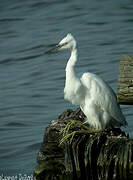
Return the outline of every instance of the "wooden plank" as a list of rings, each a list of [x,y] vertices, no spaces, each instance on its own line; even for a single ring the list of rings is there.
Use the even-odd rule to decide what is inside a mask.
[[[118,85],[117,100],[119,104],[126,104],[128,105],[133,104],[133,56],[122,56],[121,61],[120,59],[120,64],[118,80]]]

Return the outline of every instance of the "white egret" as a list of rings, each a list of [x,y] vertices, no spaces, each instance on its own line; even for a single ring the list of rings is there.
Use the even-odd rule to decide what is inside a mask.
[[[62,39],[56,47],[48,51],[49,52],[56,50],[70,49],[71,51],[71,55],[67,63],[66,68],[66,78],[64,92],[64,98],[72,103],[72,104],[79,105],[86,117],[86,121],[84,121],[90,125],[90,127],[94,128],[98,130],[102,130],[106,128],[106,127],[115,126],[119,127],[123,125],[127,125],[127,123],[123,115],[119,105],[117,103],[116,95],[108,84],[98,76],[95,74],[87,72],[82,75],[81,78],[77,78],[75,71],[75,64],[77,60],[77,54],[76,41],[74,37],[70,34],[69,34],[64,38]]]

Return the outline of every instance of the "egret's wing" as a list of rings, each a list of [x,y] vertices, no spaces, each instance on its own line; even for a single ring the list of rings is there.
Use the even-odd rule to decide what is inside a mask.
[[[84,73],[81,78],[81,81],[84,86],[87,90],[87,92],[88,98],[92,100],[97,106],[103,110],[107,111],[110,115],[112,117],[122,124],[126,124],[125,118],[124,117],[118,104],[117,103],[116,96],[112,89],[99,77],[96,75],[92,73]]]

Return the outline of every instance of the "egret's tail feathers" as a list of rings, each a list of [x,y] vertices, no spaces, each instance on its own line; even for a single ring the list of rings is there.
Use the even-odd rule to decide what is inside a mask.
[[[126,127],[128,124],[127,121],[125,120],[125,118],[122,119],[121,121],[120,120],[119,121],[115,119],[112,118],[110,122],[110,125],[111,125],[115,127],[116,126],[116,127],[120,127],[123,126]],[[124,116],[123,116],[124,117]]]

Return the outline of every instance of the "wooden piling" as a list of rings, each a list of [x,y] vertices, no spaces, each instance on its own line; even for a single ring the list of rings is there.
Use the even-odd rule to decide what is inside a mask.
[[[128,105],[133,104],[133,56],[122,56],[121,60],[120,61],[119,73],[118,80],[118,91],[117,95],[118,103],[121,104],[126,104]]]
[[[74,120],[82,123],[84,119],[81,111],[78,108],[76,111],[68,110],[61,114],[57,120],[51,121],[50,125],[46,128],[43,140],[37,159],[37,165],[34,171],[34,179],[37,180],[133,180],[133,140],[129,138],[125,133],[118,128],[116,129],[107,129],[103,131],[95,133],[90,132],[79,134],[75,134],[72,141],[69,139],[60,145],[60,141],[62,138],[62,131],[66,126],[66,124]],[[70,128],[70,132],[81,129],[76,125]]]

